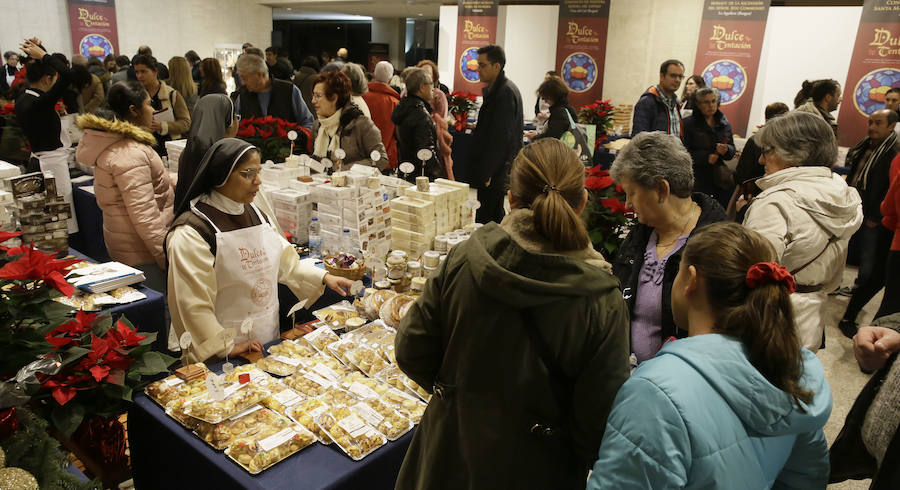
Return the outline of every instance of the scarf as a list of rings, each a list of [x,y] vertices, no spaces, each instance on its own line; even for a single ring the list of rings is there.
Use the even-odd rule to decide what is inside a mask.
[[[862,163],[859,169],[854,175],[852,179],[851,186],[863,190],[867,188],[869,172],[874,165],[889,148],[893,147],[897,140],[896,133],[892,131],[886,139],[874,150],[866,161]],[[848,155],[848,159],[852,155],[853,158],[857,158],[864,153],[869,143],[870,139],[866,138],[863,142],[852,149]]]
[[[314,156],[321,158],[328,157],[332,152],[340,147],[340,138],[336,137],[340,126],[340,120],[343,110],[339,108],[335,113],[326,118],[319,118],[320,126],[314,144]]]

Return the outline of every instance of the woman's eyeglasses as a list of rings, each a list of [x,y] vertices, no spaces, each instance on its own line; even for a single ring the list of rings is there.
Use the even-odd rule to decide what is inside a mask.
[[[249,181],[255,180],[257,176],[261,173],[261,168],[254,168],[252,169],[247,169],[236,172],[245,179]]]

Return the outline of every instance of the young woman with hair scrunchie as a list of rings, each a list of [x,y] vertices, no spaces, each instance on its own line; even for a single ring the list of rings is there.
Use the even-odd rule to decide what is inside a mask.
[[[588,488],[825,488],[829,473],[828,448],[823,429],[832,409],[832,395],[819,359],[798,343],[790,296],[796,286],[790,272],[775,261],[775,250],[763,235],[728,221],[703,227],[687,244],[672,291],[672,307],[676,323],[689,331],[689,337],[666,343],[656,357],[641,364],[618,392]]]

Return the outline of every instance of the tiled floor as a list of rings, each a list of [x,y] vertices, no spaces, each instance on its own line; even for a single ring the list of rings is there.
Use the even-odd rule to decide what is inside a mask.
[[[818,356],[822,362],[833,393],[834,402],[832,414],[825,428],[826,436],[830,444],[841,430],[846,416],[861,389],[869,379],[869,375],[861,374],[854,357],[851,340],[843,336],[836,327],[850,298],[841,296],[829,296],[826,323],[826,349],[818,351]],[[859,318],[863,325],[870,321],[880,304],[883,293],[879,293],[865,308]],[[869,488],[870,480],[848,481],[827,486],[830,489],[851,490]],[[844,274],[843,286],[851,285],[856,275],[856,269],[848,268]]]

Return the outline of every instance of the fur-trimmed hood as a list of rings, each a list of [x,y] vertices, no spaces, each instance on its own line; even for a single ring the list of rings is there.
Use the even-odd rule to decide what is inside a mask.
[[[529,209],[514,209],[503,219],[501,226],[522,248],[531,253],[563,255],[572,258],[585,260],[585,262],[606,272],[612,274],[612,265],[606,261],[600,253],[590,246],[583,250],[564,252],[555,251],[552,243],[547,239],[539,234],[534,228],[534,221],[533,212]]]
[[[93,114],[85,114],[76,119],[76,124],[85,131],[78,148],[78,158],[81,163],[91,166],[95,166],[100,155],[111,146],[124,140],[131,140],[149,146],[155,145],[156,141],[151,133],[129,122],[118,120],[112,121]]]

